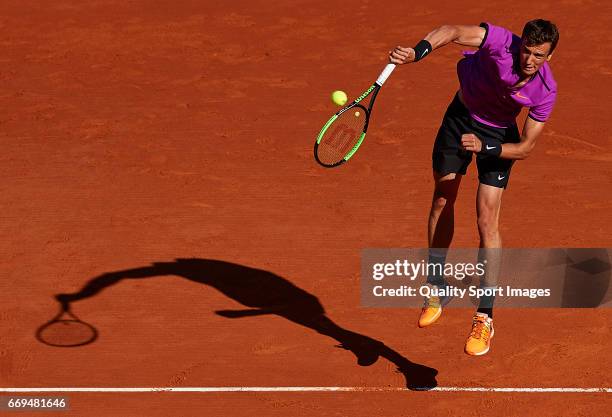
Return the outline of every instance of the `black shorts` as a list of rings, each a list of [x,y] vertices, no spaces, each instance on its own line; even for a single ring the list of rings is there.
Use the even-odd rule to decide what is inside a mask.
[[[481,139],[485,137],[498,143],[516,143],[520,141],[520,136],[516,125],[506,128],[495,128],[482,123],[472,118],[468,110],[456,95],[445,114],[434,144],[432,156],[433,168],[436,172],[442,175],[453,173],[464,175],[472,159],[472,153],[463,149],[461,145],[461,135],[471,132]],[[476,159],[478,171],[478,176],[480,183],[500,188],[506,188],[508,183],[511,168],[514,161],[489,155],[477,154]]]

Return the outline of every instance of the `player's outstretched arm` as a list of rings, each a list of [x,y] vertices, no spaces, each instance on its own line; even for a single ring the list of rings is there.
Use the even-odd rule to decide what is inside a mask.
[[[535,146],[537,137],[541,134],[545,126],[545,122],[540,122],[527,117],[523,129],[522,135],[519,143],[508,143],[502,145],[502,151],[500,157],[506,159],[510,159],[519,160],[527,158]]]
[[[434,50],[452,42],[466,46],[479,47],[484,39],[486,32],[483,27],[470,25],[445,25],[435,29],[431,32],[413,48],[398,46],[389,52],[389,61],[394,64],[399,65],[418,61],[423,58]]]

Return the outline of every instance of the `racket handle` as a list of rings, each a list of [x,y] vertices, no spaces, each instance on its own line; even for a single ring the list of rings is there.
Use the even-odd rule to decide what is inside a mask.
[[[395,69],[396,65],[391,63],[386,65],[386,66],[376,81],[376,85],[382,86],[393,71]]]

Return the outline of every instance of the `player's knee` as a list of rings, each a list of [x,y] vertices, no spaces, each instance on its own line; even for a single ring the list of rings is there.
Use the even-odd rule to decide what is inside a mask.
[[[448,205],[452,206],[455,202],[457,197],[457,192],[453,189],[445,189],[451,187],[437,187],[434,193],[432,205],[434,209],[442,210]]]
[[[481,236],[492,236],[498,233],[498,223],[496,217],[491,213],[488,212],[480,214],[477,221],[478,225],[478,229]]]
[[[436,212],[440,212],[446,208],[448,206],[453,206],[456,198],[451,196],[450,198],[442,195],[435,195],[432,202],[432,210]]]

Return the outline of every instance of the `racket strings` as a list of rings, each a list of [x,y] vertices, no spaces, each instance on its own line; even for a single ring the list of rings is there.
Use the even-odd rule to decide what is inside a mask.
[[[92,326],[79,320],[69,319],[58,319],[44,325],[37,331],[37,336],[40,341],[50,346],[65,347],[80,346],[93,342],[97,337],[97,330]]]
[[[336,164],[345,158],[358,142],[363,132],[366,121],[366,113],[364,109],[360,108],[355,108],[346,111],[339,116],[327,129],[324,133],[318,146],[317,153],[318,158],[323,164],[330,165]]]

